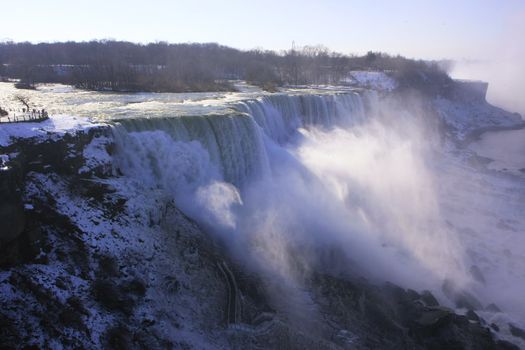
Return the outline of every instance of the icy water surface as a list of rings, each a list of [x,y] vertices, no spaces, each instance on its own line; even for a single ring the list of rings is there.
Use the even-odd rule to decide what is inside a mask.
[[[471,144],[470,148],[480,156],[488,158],[492,160],[488,165],[488,169],[504,171],[525,176],[525,129],[516,130],[498,131],[484,133],[479,140]]]
[[[28,98],[32,106],[37,109],[45,108],[50,115],[67,114],[82,117],[88,117],[94,120],[102,121],[130,118],[180,116],[200,116],[210,114],[228,114],[233,112],[231,105],[236,102],[263,96],[269,94],[257,88],[240,82],[235,85],[238,92],[205,92],[183,93],[127,93],[101,92],[80,90],[69,86],[57,84],[48,84],[38,85],[36,90],[22,90],[14,88],[13,83],[0,83],[0,106],[9,110],[20,111],[24,105],[14,99],[16,95],[22,95]],[[319,93],[332,93],[334,90],[288,89],[282,92],[289,94],[314,92]]]

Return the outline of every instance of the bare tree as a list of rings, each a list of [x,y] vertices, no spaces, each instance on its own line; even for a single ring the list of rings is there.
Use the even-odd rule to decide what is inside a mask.
[[[14,98],[15,100],[21,103],[25,106],[27,111],[30,111],[30,102],[29,98],[23,95],[18,94],[14,96]]]
[[[332,52],[320,45],[299,47],[293,43],[290,49],[280,52],[261,50],[243,51],[212,43],[195,43],[173,44],[163,42],[145,44],[104,40],[87,42],[29,43],[0,42],[0,76],[21,80],[14,87],[33,90],[36,83],[64,83],[91,90],[174,92],[226,90],[235,88],[229,80],[244,79],[263,86],[294,84],[336,84],[344,80],[350,70],[381,70],[400,75],[409,83],[419,77],[423,71],[425,76],[434,76],[441,81],[447,81],[446,73],[439,65],[371,51],[361,56],[351,56]]]

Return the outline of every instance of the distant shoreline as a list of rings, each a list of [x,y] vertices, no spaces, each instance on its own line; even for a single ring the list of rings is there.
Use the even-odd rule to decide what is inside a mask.
[[[508,126],[497,126],[483,127],[475,130],[468,134],[468,135],[462,143],[461,145],[462,149],[467,147],[472,143],[480,140],[483,134],[490,132],[496,132],[505,131],[518,130],[525,129],[525,121],[523,121],[519,124]]]

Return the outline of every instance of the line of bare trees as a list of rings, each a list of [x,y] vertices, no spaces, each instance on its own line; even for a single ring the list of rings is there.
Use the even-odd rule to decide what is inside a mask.
[[[22,94],[17,94],[13,96],[13,100],[20,103],[24,107],[21,109],[16,109],[10,108],[9,111],[0,106],[0,123],[25,122],[41,121],[45,120],[49,118],[48,112],[44,108],[40,109],[35,108],[36,106],[31,107],[33,104],[30,99],[26,96]]]
[[[48,82],[66,83],[85,89],[119,91],[171,91],[175,92],[194,91],[231,90],[230,80],[243,79],[267,88],[283,85],[320,84],[337,84],[343,81],[351,70],[374,69],[400,73],[404,76],[408,70],[413,73],[409,79],[416,79],[420,71],[447,77],[436,64],[411,60],[402,57],[370,52],[363,56],[350,56],[332,52],[321,46],[310,46],[279,52],[264,50],[243,51],[212,43],[200,44],[170,44],[163,42],[144,44],[116,41],[91,41],[82,42],[41,43],[37,44],[6,42],[0,43],[0,75],[20,79],[20,87],[31,88],[35,83]]]

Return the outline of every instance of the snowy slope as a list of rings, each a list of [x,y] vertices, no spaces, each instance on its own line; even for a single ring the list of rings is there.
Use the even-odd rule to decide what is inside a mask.
[[[458,101],[442,98],[437,98],[434,102],[436,110],[449,127],[451,128],[454,134],[459,140],[463,141],[473,134],[483,130],[500,129],[519,127],[525,125],[519,114],[511,113],[508,112],[484,102],[475,103]]]
[[[81,117],[70,115],[52,115],[47,120],[40,122],[5,123],[0,123],[0,146],[6,146],[12,143],[17,138],[37,138],[41,139],[57,137],[66,133],[73,133],[79,130],[86,130],[93,127],[100,126],[101,124],[92,123],[88,118]]]
[[[386,73],[377,71],[354,71],[350,73],[350,78],[351,78],[349,82],[358,86],[361,87],[384,91],[390,91],[394,90],[397,86],[397,82],[393,78],[389,77]]]

